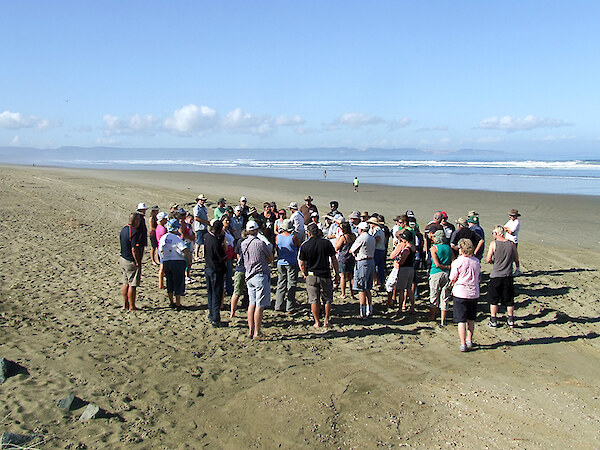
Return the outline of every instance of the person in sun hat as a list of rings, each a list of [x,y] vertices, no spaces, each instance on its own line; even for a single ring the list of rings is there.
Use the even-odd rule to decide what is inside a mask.
[[[357,227],[359,231],[359,236],[351,246],[350,251],[354,256],[356,262],[354,267],[353,282],[353,289],[358,292],[360,308],[359,318],[364,319],[373,315],[371,290],[373,286],[373,281],[375,268],[374,259],[376,242],[374,237],[369,234],[369,224],[366,222],[360,222]]]
[[[277,295],[275,305],[275,310],[290,313],[296,308],[296,292],[298,276],[298,262],[297,257],[300,244],[296,236],[292,234],[294,230],[293,224],[286,218],[281,225],[279,233],[276,237],[277,256],[277,270],[278,274]]]
[[[141,254],[141,258],[143,258],[144,250],[148,243],[148,232],[146,223],[145,218],[146,213],[149,208],[145,203],[141,202],[137,204],[137,212],[140,221],[138,229],[140,236]]]
[[[194,221],[193,228],[195,235],[196,245],[194,251],[194,258],[198,261],[200,258],[201,252],[203,252],[204,242],[204,237],[207,232],[207,229],[209,225],[208,212],[205,204],[207,199],[203,194],[199,194],[196,198],[196,204],[193,209]]]
[[[311,214],[314,212],[318,212],[317,206],[313,204],[313,199],[310,195],[306,195],[304,199],[305,203],[299,209],[303,216],[305,225],[308,225],[311,221]]]
[[[521,216],[517,209],[511,209],[508,213],[509,219],[504,226],[504,229],[506,233],[506,238],[517,246],[518,246],[518,235],[520,231],[520,222],[519,218]]]
[[[297,237],[300,243],[304,242],[305,238],[305,222],[304,218],[302,214],[299,210],[297,202],[291,202],[287,208],[291,211],[290,220],[294,227],[294,233]]]

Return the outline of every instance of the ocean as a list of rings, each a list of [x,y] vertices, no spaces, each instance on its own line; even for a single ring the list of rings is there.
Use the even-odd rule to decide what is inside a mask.
[[[351,183],[356,176],[362,184],[371,183],[397,186],[432,187],[511,192],[524,192],[600,196],[600,160],[507,160],[503,161],[451,160],[312,160],[222,159],[145,159],[141,158],[127,159],[104,159],[88,158],[82,159],[54,159],[44,163],[65,167],[132,170],[181,171],[235,174],[317,181]]]

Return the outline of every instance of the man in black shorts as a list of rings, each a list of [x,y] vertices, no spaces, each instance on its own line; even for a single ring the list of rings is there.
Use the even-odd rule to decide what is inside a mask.
[[[501,304],[507,308],[507,325],[511,328],[515,326],[514,317],[514,280],[512,267],[514,262],[517,270],[519,267],[519,260],[516,245],[512,242],[505,238],[505,231],[503,227],[499,225],[495,227],[493,232],[494,240],[490,245],[486,261],[490,263],[494,262],[488,286],[488,301],[490,305],[491,318],[487,325],[492,328],[497,328],[499,325],[497,321],[498,306]]]
[[[301,245],[298,257],[301,271],[306,280],[306,287],[311,310],[315,320],[314,326],[317,328],[321,326],[320,317],[320,304],[322,299],[324,304],[325,312],[324,323],[325,327],[330,327],[330,320],[331,306],[333,299],[333,284],[331,276],[331,267],[333,267],[335,274],[335,282],[339,283],[339,272],[338,263],[335,250],[330,241],[322,237],[316,223],[311,223],[307,226],[307,230],[309,239]]]
[[[135,304],[137,288],[141,283],[141,264],[142,252],[141,235],[138,229],[140,222],[139,213],[131,213],[129,219],[129,223],[123,227],[120,233],[120,245],[121,249],[119,262],[123,277],[122,293],[123,301],[123,309],[133,311],[137,309]]]

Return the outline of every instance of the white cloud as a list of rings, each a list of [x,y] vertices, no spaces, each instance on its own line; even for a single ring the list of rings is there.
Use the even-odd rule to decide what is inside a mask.
[[[158,120],[151,115],[141,115],[137,114],[121,119],[115,116],[106,113],[103,117],[104,127],[104,133],[107,135],[138,135],[147,136],[156,134]]]
[[[10,129],[12,130],[26,128],[35,128],[40,131],[47,129],[53,125],[48,119],[42,119],[32,115],[24,115],[20,113],[6,110],[0,114],[0,128]]]
[[[403,119],[389,121],[388,123],[388,127],[390,131],[393,131],[399,129],[405,128],[411,124],[411,120],[408,118],[401,118]]]
[[[254,134],[259,135],[263,135],[270,134],[273,130],[273,121],[265,116],[257,116],[244,112],[241,108],[237,108],[230,112],[222,119],[221,124],[223,129],[229,130],[237,132]]]
[[[19,135],[15,135],[11,141],[10,144],[12,146],[21,146],[21,141]]]
[[[575,136],[570,136],[564,135],[558,136],[552,135],[548,135],[546,136],[538,139],[534,139],[539,141],[548,142],[563,141],[568,140],[572,140],[576,139]]]
[[[492,129],[501,130],[509,132],[531,130],[541,128],[554,128],[567,126],[571,125],[560,119],[540,118],[530,115],[529,115],[522,119],[506,115],[502,117],[494,117],[483,119],[477,128],[488,129]]]
[[[304,119],[300,116],[296,115],[291,117],[284,116],[280,116],[275,119],[275,125],[280,126],[290,126],[301,125],[305,123]]]
[[[330,124],[328,128],[331,129],[338,129],[341,127],[348,127],[356,129],[364,126],[380,124],[386,122],[380,118],[375,116],[371,116],[361,113],[344,113]]]
[[[208,132],[215,129],[218,124],[219,119],[216,111],[206,106],[198,106],[190,104],[174,111],[173,115],[164,120],[163,124],[166,129],[174,133],[179,134],[188,135]]]

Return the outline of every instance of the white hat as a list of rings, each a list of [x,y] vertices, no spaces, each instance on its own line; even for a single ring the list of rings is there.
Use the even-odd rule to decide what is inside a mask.
[[[241,196],[243,197],[240,197],[240,202],[247,201],[247,198],[245,196]]]
[[[234,211],[241,211],[242,209],[240,205],[237,205],[234,209]]]
[[[158,221],[160,221],[164,219],[167,219],[168,217],[167,213],[163,212],[159,212],[156,217]]]
[[[148,206],[144,203],[142,202],[137,205],[137,210],[147,210],[148,208]]]
[[[197,201],[200,200],[207,200],[207,197],[204,196],[204,194],[199,194],[196,199]]]
[[[298,206],[297,202],[291,202],[288,207],[288,209],[293,209],[298,210]]]
[[[319,217],[318,213],[316,212],[312,212],[311,215],[311,217]]]
[[[247,222],[246,226],[246,230],[249,231],[257,230],[259,227],[257,222],[252,220],[251,220]]]
[[[357,227],[360,230],[368,230],[370,228],[368,223],[366,222],[362,222],[358,224]]]

